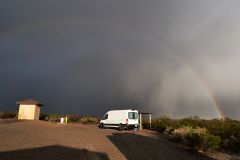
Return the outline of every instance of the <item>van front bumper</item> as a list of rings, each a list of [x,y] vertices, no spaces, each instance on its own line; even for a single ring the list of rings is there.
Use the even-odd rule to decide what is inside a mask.
[[[127,127],[128,129],[132,129],[137,128],[140,126],[136,124],[128,124]]]

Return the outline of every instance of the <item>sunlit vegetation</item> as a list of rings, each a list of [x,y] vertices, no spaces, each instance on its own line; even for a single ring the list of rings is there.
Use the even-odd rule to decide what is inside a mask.
[[[234,120],[227,118],[223,121],[217,119],[209,120],[201,119],[197,116],[181,119],[172,119],[167,117],[163,117],[158,119],[154,119],[152,122],[151,129],[162,133],[166,135],[169,139],[173,141],[178,142],[189,147],[190,148],[198,150],[222,150],[238,152],[240,151],[240,121]],[[143,124],[144,128],[150,128],[149,124],[146,120]]]
[[[60,118],[63,117],[67,117],[69,123],[70,122],[75,122],[85,124],[98,124],[99,122],[99,118],[90,116],[88,115],[83,116],[77,115],[68,115],[52,114],[46,114],[42,113],[40,116],[40,120],[48,121],[53,122],[60,122]]]
[[[39,119],[42,120],[52,122],[60,122],[61,117],[67,117],[69,123],[70,122],[75,122],[85,124],[98,124],[100,120],[99,118],[87,115],[79,116],[81,115],[67,115],[55,114],[51,114],[41,113]],[[0,112],[0,119],[17,119],[17,113],[13,112]]]
[[[0,112],[0,119],[8,119],[17,118],[17,113],[13,112]]]

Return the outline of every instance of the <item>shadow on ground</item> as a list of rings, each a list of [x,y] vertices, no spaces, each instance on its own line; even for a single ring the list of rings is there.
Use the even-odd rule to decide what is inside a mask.
[[[34,148],[19,150],[3,152],[0,152],[0,160],[60,160],[58,159],[65,160],[109,160],[109,157],[104,153],[95,152],[86,150],[87,149],[78,149],[61,146],[55,145],[53,146],[48,146],[44,147]]]
[[[178,147],[170,142],[163,138],[155,138],[147,136],[143,136],[138,134],[130,133],[113,133],[112,135],[108,136],[109,140],[123,153],[128,160],[182,160],[213,160],[213,159],[196,152],[192,152],[188,150]]]

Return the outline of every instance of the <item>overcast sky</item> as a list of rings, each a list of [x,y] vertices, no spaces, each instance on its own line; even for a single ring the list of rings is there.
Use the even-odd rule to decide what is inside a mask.
[[[102,115],[106,110],[132,108],[152,112],[155,116],[164,115],[175,117],[182,117],[196,115],[206,118],[214,118],[220,116],[216,108],[216,104],[212,99],[213,95],[216,99],[217,103],[227,117],[240,118],[240,28],[240,1],[226,0],[200,0],[119,1],[94,1],[90,0],[82,1],[47,1],[43,0],[35,1],[14,1],[2,0],[0,4],[0,111],[17,111],[15,102],[22,99],[33,98],[45,104],[42,111],[52,113],[62,113]]]

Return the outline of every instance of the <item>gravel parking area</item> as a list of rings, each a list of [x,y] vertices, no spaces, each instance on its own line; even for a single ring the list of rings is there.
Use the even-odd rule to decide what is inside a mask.
[[[127,159],[132,160],[190,160],[194,159],[201,160],[209,160],[212,159],[199,153],[193,153],[187,150],[178,147],[173,143],[170,142],[160,135],[152,131],[145,130],[139,131],[126,131],[120,132],[113,129],[100,129],[94,125],[68,124],[60,124],[41,121],[7,121],[6,123],[0,122],[0,160],[28,160],[32,159],[37,160],[61,160],[59,159],[68,160],[66,159],[77,160],[81,159],[86,160],[123,160]]]

